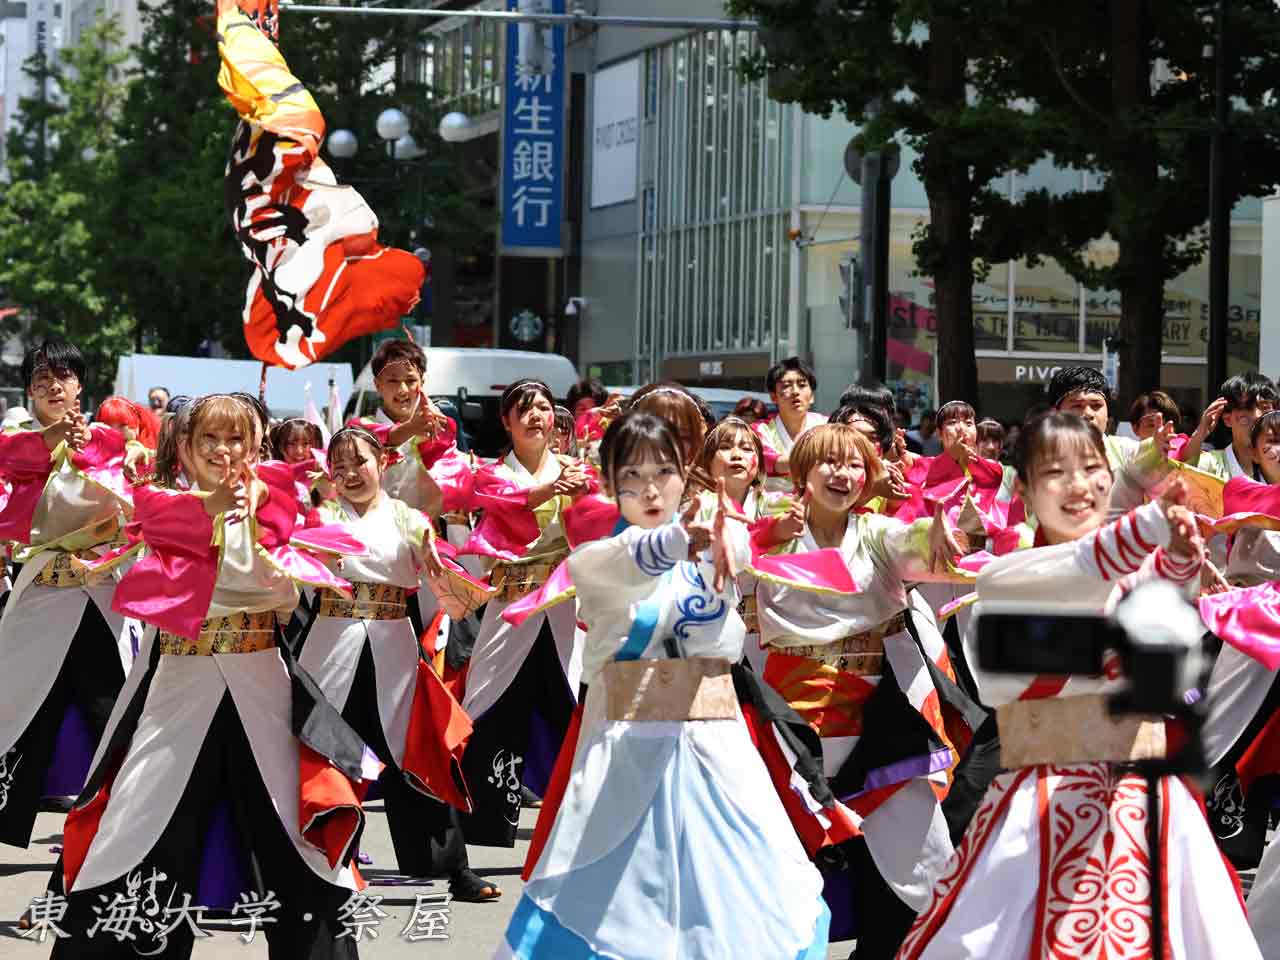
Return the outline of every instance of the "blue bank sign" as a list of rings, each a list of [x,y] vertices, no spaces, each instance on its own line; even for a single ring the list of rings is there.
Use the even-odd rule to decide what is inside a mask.
[[[560,256],[565,162],[565,28],[513,23],[506,28],[502,186],[502,252],[533,256]],[[565,0],[507,0],[507,9],[538,13],[565,13]]]

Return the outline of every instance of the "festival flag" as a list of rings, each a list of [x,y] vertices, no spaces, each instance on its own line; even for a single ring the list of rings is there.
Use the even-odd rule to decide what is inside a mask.
[[[252,353],[265,363],[296,369],[321,359],[352,338],[394,327],[417,304],[425,272],[421,260],[409,252],[379,244],[377,217],[355,188],[340,185],[319,154],[326,126],[315,100],[291,71],[273,42],[278,15],[273,0],[218,0],[218,48],[222,63],[217,82],[239,114],[224,182],[225,199],[236,237],[254,269],[248,285],[243,318],[246,341]]]

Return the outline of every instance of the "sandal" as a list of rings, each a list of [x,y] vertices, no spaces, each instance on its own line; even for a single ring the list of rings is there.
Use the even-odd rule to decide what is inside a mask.
[[[449,888],[452,900],[463,902],[483,902],[497,899],[502,896],[502,891],[496,885],[485,880],[469,868],[464,868],[451,876]]]
[[[543,804],[543,800],[526,785],[521,784],[520,790],[521,800],[521,807],[534,809],[541,808]]]

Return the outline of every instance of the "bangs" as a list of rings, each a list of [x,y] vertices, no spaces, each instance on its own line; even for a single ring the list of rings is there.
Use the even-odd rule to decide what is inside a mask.
[[[951,421],[956,420],[976,419],[976,413],[973,407],[965,401],[950,401],[942,406],[936,414],[935,423],[938,428]]]
[[[326,460],[329,465],[333,465],[339,455],[349,453],[357,457],[361,456],[360,444],[363,443],[371,454],[377,459],[383,451],[382,445],[372,433],[361,427],[345,427],[332,437],[326,453]]]
[[[189,433],[194,434],[204,429],[215,429],[239,431],[256,447],[260,441],[259,436],[260,421],[257,412],[248,404],[238,398],[226,395],[214,395],[202,399],[195,404],[192,413]]]
[[[817,426],[803,434],[793,447],[791,458],[791,477],[797,490],[802,489],[811,470],[820,463],[848,463],[856,459],[862,459],[868,478],[878,476],[882,468],[881,461],[869,440],[859,431],[849,425],[828,423]]]
[[[668,422],[654,415],[633,411],[611,424],[601,442],[600,453],[602,471],[611,489],[615,487],[614,478],[617,470],[624,466],[651,461],[657,463],[673,463],[683,472],[685,461],[677,437]]]
[[[756,458],[756,483],[763,480],[762,472],[764,461],[764,453],[760,439],[743,420],[734,417],[730,417],[718,424],[706,435],[700,452],[695,461],[696,466],[705,471],[709,471],[711,463],[718,451],[737,443],[744,436],[750,439]]]
[[[505,392],[500,402],[501,415],[505,417],[513,410],[520,414],[527,412],[538,396],[543,396],[554,409],[555,400],[548,385],[541,381],[535,380],[523,380],[509,386]]]
[[[1030,483],[1036,471],[1051,459],[1074,455],[1099,457],[1107,466],[1108,471],[1112,473],[1103,438],[1094,426],[1076,415],[1055,412],[1044,415],[1028,424],[1019,434],[1015,454],[1018,476],[1025,483]]]
[[[706,422],[695,400],[681,388],[669,386],[660,386],[648,392],[638,395],[632,403],[632,410],[652,415],[666,421],[677,434],[685,449],[684,456],[692,461],[702,442],[706,429]]]

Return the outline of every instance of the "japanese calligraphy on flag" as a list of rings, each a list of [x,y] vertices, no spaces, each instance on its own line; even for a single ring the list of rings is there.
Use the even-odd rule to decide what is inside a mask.
[[[352,338],[392,327],[417,304],[424,275],[423,263],[411,253],[379,244],[377,217],[355,189],[340,184],[318,153],[326,125],[315,101],[291,71],[271,39],[276,23],[274,0],[217,0],[217,30],[220,59],[219,85],[239,115],[224,180],[225,201],[237,239],[254,269],[247,288],[243,319],[246,341],[253,355],[267,363],[295,369],[319,360]]]

